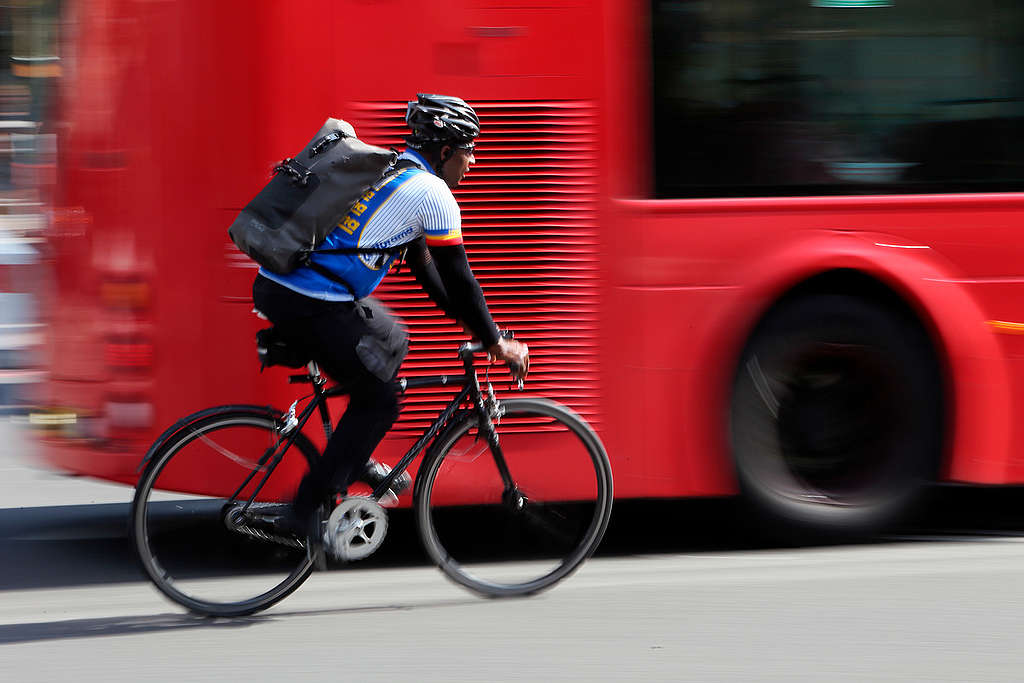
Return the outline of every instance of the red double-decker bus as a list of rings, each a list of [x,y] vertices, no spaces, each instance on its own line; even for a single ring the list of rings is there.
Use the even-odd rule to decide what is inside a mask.
[[[405,102],[419,92],[454,93],[475,105],[483,125],[474,168],[458,192],[469,256],[497,320],[529,343],[534,359],[528,390],[566,402],[595,425],[609,448],[619,498],[747,495],[766,516],[819,530],[862,528],[895,518],[926,482],[1024,483],[1019,407],[1024,396],[1024,7],[1015,0],[600,0],[463,0],[138,2],[127,0],[66,0],[58,182],[52,230],[58,293],[51,313],[49,405],[34,415],[47,461],[63,469],[132,484],[147,442],[179,416],[217,403],[256,402],[285,407],[298,395],[279,370],[258,371],[250,290],[256,266],[233,247],[225,229],[279,160],[295,153],[329,115],[350,120],[363,140],[384,146],[401,145]],[[461,331],[445,323],[408,276],[399,274],[379,290],[411,325],[412,349],[403,373],[424,374],[452,366]],[[393,461],[434,414],[441,395],[414,392],[378,456]]]

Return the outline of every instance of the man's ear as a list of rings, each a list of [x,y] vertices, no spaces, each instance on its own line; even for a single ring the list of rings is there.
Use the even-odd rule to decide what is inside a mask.
[[[440,161],[442,165],[448,161],[452,157],[454,153],[453,147],[449,145],[446,145],[441,148],[440,153]]]

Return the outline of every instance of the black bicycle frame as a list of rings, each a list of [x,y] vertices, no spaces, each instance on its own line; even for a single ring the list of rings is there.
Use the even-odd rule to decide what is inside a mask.
[[[514,492],[515,486],[508,469],[489,413],[480,390],[479,378],[473,365],[473,346],[465,345],[459,351],[466,371],[460,376],[441,375],[422,377],[399,378],[397,382],[402,393],[415,388],[438,387],[461,384],[462,388],[378,486],[373,491],[372,496],[377,500],[388,490],[395,479],[403,473],[422,450],[436,436],[467,397],[471,398],[475,410],[480,416],[479,427],[491,448],[507,492]],[[319,411],[326,437],[332,436],[332,423],[326,399],[347,394],[346,386],[340,386],[324,389],[326,381],[312,365],[306,374],[290,376],[289,383],[310,383],[313,387],[313,399],[299,414],[282,447],[280,443],[268,448],[250,473],[229,500],[234,501],[261,468],[267,467],[263,478],[241,512],[246,512],[284,455],[293,444],[314,411]]]

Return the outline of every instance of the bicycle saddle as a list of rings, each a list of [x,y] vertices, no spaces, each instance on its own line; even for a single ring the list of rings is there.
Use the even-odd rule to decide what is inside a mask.
[[[293,368],[302,368],[311,360],[308,355],[289,345],[282,339],[274,326],[257,331],[256,337],[258,358],[261,364],[261,370],[267,367],[278,365]]]

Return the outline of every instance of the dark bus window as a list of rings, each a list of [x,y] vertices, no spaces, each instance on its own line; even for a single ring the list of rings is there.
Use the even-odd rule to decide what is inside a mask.
[[[659,197],[712,197],[1024,190],[1024,1],[1014,0],[652,0],[655,195]]]

